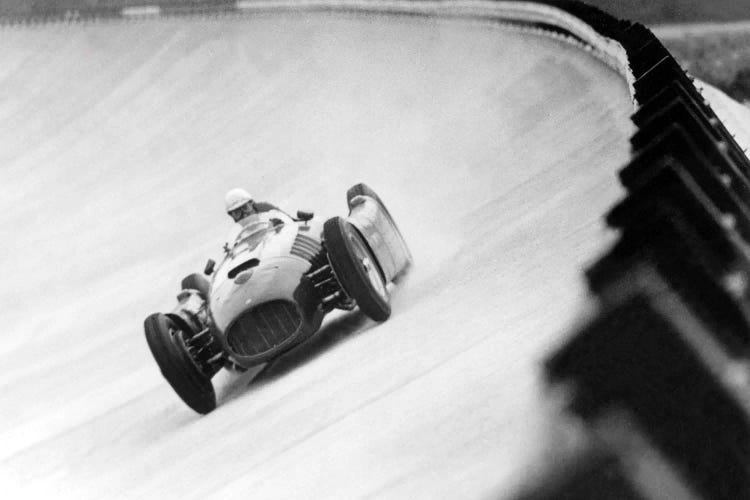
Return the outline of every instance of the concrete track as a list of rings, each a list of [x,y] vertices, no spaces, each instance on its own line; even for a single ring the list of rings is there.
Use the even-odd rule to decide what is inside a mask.
[[[24,497],[122,498],[504,498],[556,449],[575,446],[555,430],[557,417],[540,381],[539,362],[585,311],[586,299],[580,272],[610,241],[600,216],[621,195],[614,172],[627,160],[632,102],[622,77],[572,44],[486,22],[377,15],[290,12],[241,17],[187,18],[10,28],[0,30],[0,211],[3,341],[0,347],[0,481]],[[219,376],[220,407],[204,418],[185,408],[162,378],[143,339],[142,319],[153,311],[171,309],[180,278],[217,255],[231,221],[222,213],[223,192],[239,185],[287,209],[313,209],[322,216],[345,214],[344,190],[359,180],[369,183],[384,197],[411,246],[417,263],[409,280],[396,291],[393,318],[377,325],[356,314],[333,317],[313,343],[257,376]]]

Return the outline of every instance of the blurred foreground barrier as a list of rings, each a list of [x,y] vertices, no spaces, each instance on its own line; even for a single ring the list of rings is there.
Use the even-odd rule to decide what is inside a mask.
[[[596,457],[589,468],[611,468],[627,487],[615,486],[584,495],[570,495],[563,480],[555,491],[528,496],[532,498],[660,498],[731,499],[750,498],[750,299],[750,161],[689,78],[655,36],[643,25],[620,22],[590,8],[560,1],[559,6],[578,15],[604,35],[618,41],[626,50],[632,74],[635,100],[641,105],[631,119],[639,129],[632,138],[632,160],[619,173],[628,195],[605,216],[608,224],[619,231],[619,242],[585,272],[599,312],[573,335],[570,341],[545,363],[549,382],[568,391],[569,409],[586,423],[608,462]]]

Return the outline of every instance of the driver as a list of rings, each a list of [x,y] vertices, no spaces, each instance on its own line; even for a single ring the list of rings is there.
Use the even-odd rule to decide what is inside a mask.
[[[225,199],[226,212],[238,224],[245,226],[251,223],[266,219],[265,214],[276,216],[285,215],[279,208],[272,204],[265,202],[256,202],[245,189],[236,188],[227,192]],[[267,220],[273,221],[275,219],[269,218]]]

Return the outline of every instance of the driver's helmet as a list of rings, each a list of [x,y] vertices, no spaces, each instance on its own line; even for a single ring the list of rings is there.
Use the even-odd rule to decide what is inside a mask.
[[[254,212],[254,201],[250,194],[245,190],[238,187],[227,192],[225,196],[225,205],[226,211],[236,223]]]

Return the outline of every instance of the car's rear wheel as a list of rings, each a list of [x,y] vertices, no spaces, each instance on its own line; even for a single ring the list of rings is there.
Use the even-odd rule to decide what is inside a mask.
[[[144,323],[145,335],[150,349],[163,375],[175,391],[186,404],[195,411],[202,414],[208,413],[216,408],[216,395],[210,377],[203,373],[192,359],[186,347],[183,335],[185,334],[174,321],[164,314],[156,313],[147,317]]]
[[[324,236],[328,257],[336,277],[347,294],[355,301],[362,312],[375,321],[385,321],[391,314],[390,298],[383,275],[375,258],[364,239],[353,225],[338,216],[327,220],[324,226]]]

